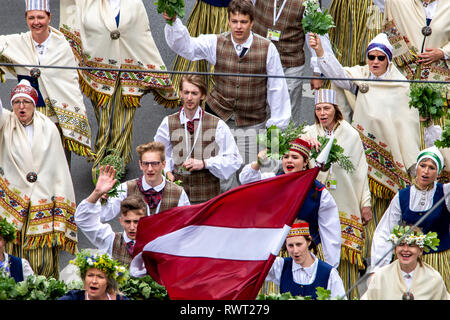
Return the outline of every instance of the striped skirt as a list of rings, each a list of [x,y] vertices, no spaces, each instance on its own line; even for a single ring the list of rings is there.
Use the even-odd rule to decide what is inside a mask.
[[[448,250],[436,253],[432,253],[426,254],[422,256],[422,261],[428,264],[438,271],[441,275],[443,279],[446,286],[448,292],[450,293],[450,248]]]

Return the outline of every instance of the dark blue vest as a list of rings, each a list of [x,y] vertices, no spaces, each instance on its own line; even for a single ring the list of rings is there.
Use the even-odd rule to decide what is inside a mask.
[[[284,258],[283,270],[282,271],[280,283],[280,293],[290,292],[294,296],[310,296],[314,299],[317,299],[316,290],[317,287],[321,287],[327,290],[329,277],[331,272],[332,266],[318,259],[318,264],[315,278],[313,282],[308,285],[304,285],[294,282],[293,277],[292,268],[293,260],[291,257]]]
[[[297,218],[308,222],[311,236],[315,244],[318,245],[321,241],[319,233],[318,216],[322,191],[325,187],[323,184],[316,180],[315,180],[313,185],[309,191],[307,197],[298,213]],[[317,196],[315,197],[314,195],[317,191]]]
[[[9,259],[10,274],[14,279],[16,283],[20,282],[24,280],[23,272],[22,261],[20,258],[10,255],[8,255]]]
[[[213,6],[220,7],[228,7],[229,3],[232,0],[201,0],[204,2],[209,4]]]
[[[444,200],[439,207],[438,207],[419,225],[425,234],[429,232],[436,232],[440,241],[437,251],[430,250],[428,253],[440,252],[450,249],[450,236],[449,232],[450,220],[450,215]],[[410,187],[408,187],[399,191],[399,200],[402,213],[402,219],[406,224],[411,225],[415,224],[422,216],[426,211],[419,212],[410,210],[409,206],[410,196]],[[433,199],[433,206],[442,198],[444,197],[443,185],[441,183],[437,183],[436,190]]]

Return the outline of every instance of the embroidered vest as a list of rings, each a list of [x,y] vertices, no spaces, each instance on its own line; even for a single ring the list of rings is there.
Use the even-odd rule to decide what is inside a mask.
[[[284,261],[280,283],[280,293],[290,292],[294,296],[310,296],[314,299],[317,299],[316,290],[317,287],[321,287],[327,290],[329,277],[331,272],[332,266],[326,263],[319,259],[318,262],[317,269],[314,281],[308,285],[299,284],[295,282],[294,283],[292,269],[293,260],[290,256],[284,259]]]
[[[267,78],[262,77],[215,76],[215,86],[206,99],[208,105],[222,120],[226,121],[230,119],[233,114],[237,126],[246,126],[259,124],[265,121],[267,117],[266,105],[267,97]],[[227,32],[218,36],[216,54],[215,72],[220,73],[265,74],[267,74],[266,66],[268,50],[270,41],[256,34],[253,34],[253,41],[245,57],[239,58],[234,48],[231,38],[231,33]]]
[[[131,256],[126,247],[126,244],[123,238],[123,237],[122,233],[116,233],[115,236],[113,244],[112,253],[112,258],[129,267],[130,264],[132,260],[132,256]]]
[[[169,133],[173,150],[172,157],[175,165],[175,169],[173,173],[176,179],[182,181],[182,186],[191,202],[204,202],[220,194],[220,180],[206,169],[191,172],[190,174],[183,174],[179,169],[182,163],[186,160],[186,156],[189,152],[194,142],[195,133],[190,135],[189,150],[186,150],[184,126],[181,124],[178,113],[168,116]],[[202,160],[215,156],[218,152],[218,146],[215,141],[215,135],[218,123],[220,119],[215,116],[205,112],[203,116],[201,131],[199,132],[198,139],[191,154],[191,158]],[[195,122],[195,126],[198,127],[198,122]]]
[[[20,282],[24,280],[23,269],[22,263],[22,259],[8,254],[9,259],[10,263],[9,264],[11,277],[14,278],[14,279],[16,283]]]
[[[281,61],[284,68],[291,67],[300,66],[305,63],[305,54],[303,49],[305,41],[305,36],[302,25],[302,20],[304,11],[303,0],[287,0],[284,8],[275,26],[273,25],[274,19],[274,4],[273,0],[257,0],[255,6],[255,21],[253,31],[263,37],[266,37],[268,29],[281,31],[281,36],[279,41],[273,41],[280,55]],[[280,8],[283,1],[277,1],[277,15]]]
[[[163,190],[161,203],[160,207],[159,212],[170,209],[170,208],[177,207],[182,192],[182,188],[168,180],[166,180],[165,186]],[[145,200],[144,194],[142,194],[137,186],[137,179],[127,181],[127,196],[132,195],[136,195],[141,196]],[[157,208],[152,208],[154,209],[150,209],[150,214],[155,214]]]
[[[450,223],[450,215],[447,209],[445,201],[443,201],[440,206],[435,209],[419,226],[425,234],[431,231],[436,232],[440,243],[436,251],[430,250],[428,253],[432,253],[444,251],[450,249],[450,235],[449,231]],[[410,186],[399,191],[399,200],[402,213],[402,220],[408,224],[414,224],[428,211],[413,211],[409,209],[410,195]],[[433,207],[443,196],[444,198],[443,184],[437,183],[436,190],[433,199]],[[427,254],[425,251],[424,254]]]

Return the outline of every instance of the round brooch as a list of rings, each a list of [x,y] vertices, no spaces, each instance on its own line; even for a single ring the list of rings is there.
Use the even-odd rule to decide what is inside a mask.
[[[364,83],[359,86],[359,91],[362,93],[367,93],[369,90],[369,85],[366,83]]]
[[[422,28],[422,33],[426,38],[426,36],[430,36],[432,33],[432,28],[428,26],[426,26]]]
[[[26,177],[27,181],[31,183],[33,183],[37,181],[37,174],[34,172],[29,172]]]
[[[30,70],[30,76],[34,78],[39,78],[41,74],[40,69],[36,68],[34,68]]]
[[[113,31],[110,34],[110,36],[112,40],[116,40],[120,38],[120,32],[117,30]]]

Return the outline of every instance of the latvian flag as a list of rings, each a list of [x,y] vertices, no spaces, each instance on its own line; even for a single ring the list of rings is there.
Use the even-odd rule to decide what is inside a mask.
[[[174,208],[155,215],[142,218],[138,225],[135,249],[130,271],[133,276],[143,276],[147,274],[166,288],[171,299],[206,300],[254,300],[277,255],[318,173],[319,168],[283,175],[237,187],[202,204]]]

